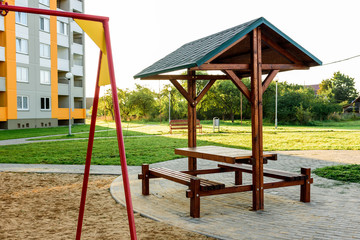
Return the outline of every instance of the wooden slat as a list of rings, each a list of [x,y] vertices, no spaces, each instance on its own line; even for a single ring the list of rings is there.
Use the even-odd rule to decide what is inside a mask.
[[[218,64],[205,64],[199,67],[190,68],[193,70],[215,70],[224,71],[228,70],[247,71],[251,71],[251,64],[239,64],[225,63],[222,63]],[[262,65],[262,69],[265,70],[284,70],[303,69],[309,69],[309,67],[305,65],[301,64],[273,64],[265,63],[263,64]]]
[[[173,170],[165,168],[154,168],[149,170],[150,175],[153,177],[159,177],[167,179],[187,186],[190,186],[191,180],[194,176],[186,173]],[[200,180],[200,186],[202,191],[206,191],[220,189],[225,188],[225,184],[212,181],[206,179],[200,178],[195,177],[196,178]]]
[[[263,168],[263,174],[264,176],[273,178],[282,179],[286,181],[291,181],[302,180],[306,179],[306,175],[282,171],[278,170],[268,169]],[[252,169],[251,166],[244,165],[240,164],[218,164],[219,167],[237,169],[247,173],[252,173]]]

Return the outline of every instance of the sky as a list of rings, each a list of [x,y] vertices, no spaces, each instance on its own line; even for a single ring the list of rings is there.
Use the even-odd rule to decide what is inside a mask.
[[[116,82],[118,87],[124,89],[134,89],[136,83],[146,86],[156,91],[164,84],[168,84],[168,81],[154,81],[134,80],[133,76],[142,70],[184,44],[257,18],[263,17],[323,62],[324,64],[358,55],[360,55],[360,32],[359,28],[360,18],[360,0],[303,0],[299,1],[279,0],[259,0],[255,1],[229,0],[131,0],[124,1],[114,0],[85,0],[85,13],[110,17],[110,31],[115,70]],[[310,68],[309,70],[296,70],[277,74],[276,78],[281,82],[285,81],[298,84],[318,84],[323,80],[331,77],[333,73],[339,71],[356,79],[356,88],[360,91],[360,57],[339,63]],[[95,82],[99,51],[89,38],[86,38],[85,46],[86,52],[86,97],[94,96]],[[100,94],[105,93],[104,88]]]

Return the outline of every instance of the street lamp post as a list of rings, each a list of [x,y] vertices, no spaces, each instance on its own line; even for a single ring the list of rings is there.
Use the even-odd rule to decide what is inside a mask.
[[[171,87],[168,88],[169,96],[169,122],[170,124],[171,116]]]
[[[277,102],[278,88],[278,80],[274,81],[276,82],[276,88],[275,103],[275,129],[277,129],[277,124],[278,126],[277,120],[278,122],[277,115]]]
[[[68,133],[70,137],[71,133],[71,124],[72,126],[71,121],[71,80],[73,76],[74,75],[70,72],[68,72],[67,74],[66,72],[65,78],[66,76],[66,80],[67,78],[69,82],[68,81],[68,86],[69,102],[69,133]]]

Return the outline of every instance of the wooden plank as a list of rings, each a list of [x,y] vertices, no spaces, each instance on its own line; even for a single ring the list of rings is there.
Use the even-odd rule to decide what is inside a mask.
[[[200,216],[200,180],[195,178],[191,178],[190,187],[191,192],[192,190],[193,195],[190,200],[190,216],[194,218],[199,218]]]
[[[194,107],[195,103],[193,99],[187,91],[186,93],[186,91],[180,84],[177,80],[170,80],[170,81],[175,87],[185,98],[192,107],[193,105]]]
[[[208,91],[215,82],[217,80],[210,80],[206,85],[195,99],[195,105],[197,105]]]
[[[152,75],[154,76],[143,77],[139,79],[144,80],[229,80],[229,77],[226,75],[197,75],[193,76],[183,75]]]
[[[301,185],[300,200],[303,202],[310,202],[310,189],[311,169],[309,168],[301,168],[301,173],[305,175],[306,177],[305,183]]]
[[[280,70],[272,70],[268,75],[264,81],[263,80],[262,87],[262,93],[264,93],[270,84],[273,80],[276,75],[279,71]]]
[[[142,195],[149,195],[149,165],[147,164],[143,164],[142,167]]]
[[[263,168],[263,175],[267,177],[275,178],[280,179],[287,181],[291,181],[302,180],[306,179],[306,175],[302,174],[288,172],[277,170]],[[237,169],[244,172],[252,174],[252,167],[250,166],[239,164],[226,164],[222,163],[224,164],[218,164],[219,167],[226,168],[231,168],[235,170]]]
[[[297,64],[301,64],[303,63],[296,58],[296,57],[291,54],[290,53],[275,42],[266,36],[267,35],[262,34],[261,38],[264,42],[267,45],[282,55],[287,58],[291,61]]]
[[[260,169],[260,159],[259,152],[260,154],[259,133],[259,74],[258,67],[259,69],[258,48],[258,28],[256,28],[252,31],[251,48],[251,94],[251,105],[252,139],[252,156],[254,157],[255,161],[252,168],[253,202],[253,210],[259,210],[261,206],[260,205],[260,184],[259,179]]]
[[[265,70],[296,70],[309,69],[309,67],[304,65],[296,64],[262,64],[262,69]]]
[[[188,147],[196,147],[196,105],[189,102],[188,105]],[[188,93],[191,99],[195,99],[196,95],[196,85],[195,81],[187,80]],[[188,157],[188,170],[196,170],[197,168],[197,162],[196,158],[192,157]],[[195,76],[195,72],[193,71],[188,71],[188,76],[191,77]]]
[[[200,192],[200,196],[202,197],[204,196],[208,196],[224,194],[234,193],[239,192],[252,191],[253,186],[251,185],[235,185],[237,186],[233,186],[227,187],[223,189],[211,190],[213,191]]]
[[[232,81],[235,85],[244,95],[249,101],[250,99],[251,94],[249,90],[246,86],[241,80],[233,71],[229,70],[225,70],[226,73],[228,74]]]

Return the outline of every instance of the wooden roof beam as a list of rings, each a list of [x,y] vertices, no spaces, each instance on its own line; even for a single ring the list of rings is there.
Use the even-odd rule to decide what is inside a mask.
[[[226,75],[197,75],[193,76],[185,75],[154,75],[152,76],[142,77],[141,80],[229,80],[229,77]]]
[[[251,68],[250,64],[203,64],[203,65],[196,67],[191,68],[191,70],[246,70],[250,71],[252,69]],[[305,69],[309,69],[309,67],[302,64],[262,64],[262,70],[286,70]]]
[[[268,75],[266,78],[262,83],[262,93],[264,93],[276,75],[279,71],[280,70],[272,70]]]
[[[303,63],[300,61],[287,51],[275,42],[266,36],[267,35],[262,34],[261,38],[265,43],[267,45],[273,49],[278,52],[282,55],[287,58],[291,61],[296,64],[302,65]]]
[[[170,81],[175,87],[185,98],[189,103],[189,104],[193,106],[193,107],[196,106],[195,102],[191,97],[189,93],[185,90],[177,80],[170,80]]]
[[[204,96],[215,82],[217,80],[210,80],[206,85],[195,99],[195,104],[198,104]]]
[[[225,71],[230,77],[232,81],[239,90],[243,93],[246,98],[250,101],[250,97],[251,95],[250,91],[247,87],[235,73],[234,71],[229,70],[225,70]]]

